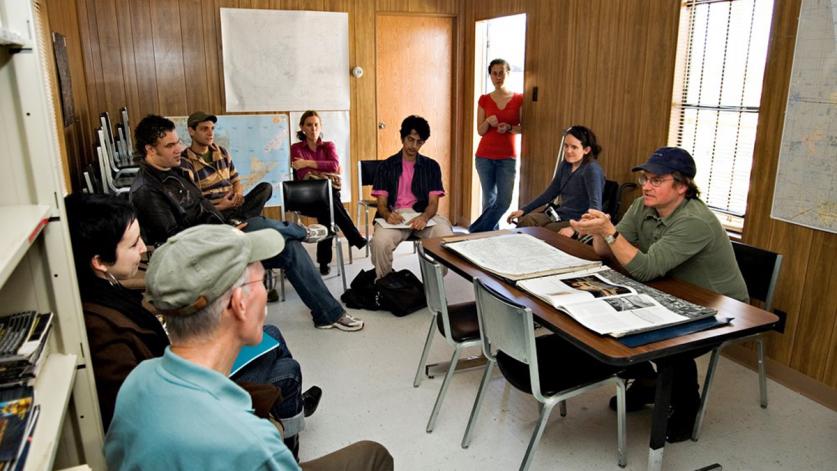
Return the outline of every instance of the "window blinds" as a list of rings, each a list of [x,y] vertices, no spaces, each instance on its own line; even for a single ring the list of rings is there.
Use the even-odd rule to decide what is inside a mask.
[[[672,110],[669,143],[687,150],[694,156],[697,166],[696,181],[708,206],[720,211],[740,216],[745,214],[755,136],[761,96],[763,75],[773,6],[773,0],[690,0],[685,2],[681,19],[678,63]]]

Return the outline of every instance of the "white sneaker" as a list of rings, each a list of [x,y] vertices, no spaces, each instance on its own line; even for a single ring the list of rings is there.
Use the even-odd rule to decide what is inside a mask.
[[[352,316],[347,313],[343,313],[339,319],[332,324],[317,326],[315,328],[326,329],[336,328],[340,330],[351,332],[361,330],[364,326],[364,322],[361,320]]]
[[[326,226],[319,224],[312,224],[306,227],[307,235],[303,242],[310,243],[317,243],[329,237],[329,232]]]

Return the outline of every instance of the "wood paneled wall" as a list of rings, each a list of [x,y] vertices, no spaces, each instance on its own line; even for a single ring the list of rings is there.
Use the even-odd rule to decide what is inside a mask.
[[[631,179],[630,168],[667,140],[680,4],[678,0],[566,0],[559,2],[540,0],[271,0],[134,0],[49,0],[51,28],[67,36],[84,150],[92,148],[91,125],[99,112],[129,105],[134,121],[146,113],[182,114],[200,108],[224,114],[218,7],[232,7],[347,11],[350,15],[350,63],[365,68],[364,78],[352,81],[352,160],[375,155],[375,15],[381,13],[449,15],[457,18],[455,107],[461,132],[455,132],[452,177],[452,216],[460,223],[468,223],[474,150],[467,132],[473,127],[474,21],[518,13],[527,13],[527,35],[521,199],[527,201],[542,191],[551,177],[563,129],[572,124],[584,124],[596,131],[603,149],[600,160],[609,178],[623,182]],[[776,2],[767,63],[744,241],[783,253],[785,261],[774,305],[789,314],[785,334],[769,334],[769,357],[834,389],[837,385],[837,279],[833,262],[837,241],[836,235],[772,220],[769,216],[794,46],[800,0]],[[531,101],[534,87],[539,91],[538,102]]]

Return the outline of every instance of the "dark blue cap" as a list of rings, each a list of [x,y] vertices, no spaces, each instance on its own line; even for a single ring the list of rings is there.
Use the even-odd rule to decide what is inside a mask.
[[[646,162],[641,165],[634,167],[632,171],[644,170],[657,175],[663,175],[670,174],[676,171],[685,176],[690,178],[694,178],[696,171],[696,165],[691,155],[684,149],[673,147],[660,147],[649,158]]]

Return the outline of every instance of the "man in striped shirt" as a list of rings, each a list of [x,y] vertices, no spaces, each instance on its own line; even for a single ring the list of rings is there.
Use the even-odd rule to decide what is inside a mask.
[[[272,194],[272,186],[266,182],[259,183],[246,196],[238,173],[228,151],[214,142],[214,132],[217,116],[200,111],[191,114],[187,120],[188,131],[191,138],[191,145],[183,151],[180,165],[187,173],[189,177],[199,188],[204,196],[228,219],[232,218],[243,221],[261,214],[265,204]]]

